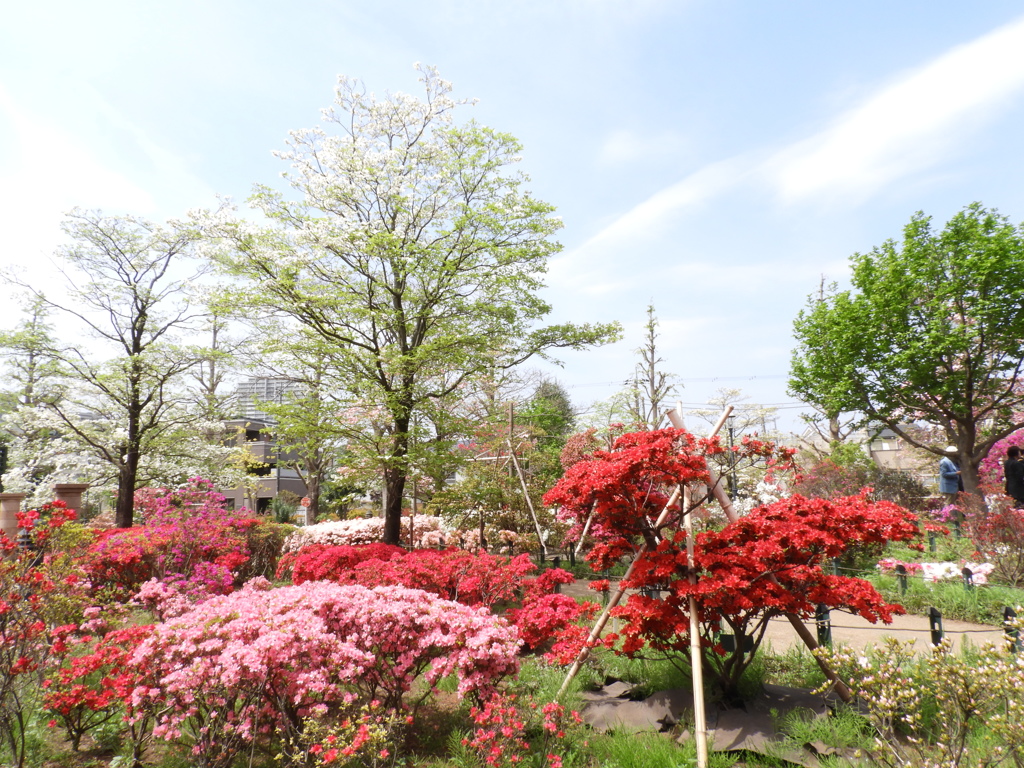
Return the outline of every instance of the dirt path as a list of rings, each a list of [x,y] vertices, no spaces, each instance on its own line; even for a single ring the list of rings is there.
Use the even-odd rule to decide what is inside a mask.
[[[926,650],[931,644],[929,619],[919,615],[895,616],[891,625],[872,624],[859,616],[833,611],[831,617],[833,642],[861,649],[869,645],[877,645],[887,636],[896,637],[902,640],[913,639],[918,650]],[[999,642],[1006,637],[1001,628],[946,619],[942,623],[945,636],[953,641],[954,645],[958,649],[965,641],[977,647],[987,642]],[[771,620],[764,640],[774,651],[779,652],[803,644],[785,617]],[[564,587],[562,591],[575,597],[583,597],[600,602],[600,594],[590,590],[588,581],[580,580]],[[813,636],[816,632],[814,621],[804,622]]]

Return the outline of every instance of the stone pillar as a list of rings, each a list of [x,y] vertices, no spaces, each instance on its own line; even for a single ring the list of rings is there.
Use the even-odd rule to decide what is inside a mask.
[[[26,498],[27,494],[21,493],[0,493],[0,527],[7,538],[15,542],[17,538],[18,526],[16,514],[20,509],[22,501]]]
[[[83,510],[83,504],[82,499],[83,493],[91,486],[86,483],[64,483],[55,485],[56,500],[62,501],[80,517]]]

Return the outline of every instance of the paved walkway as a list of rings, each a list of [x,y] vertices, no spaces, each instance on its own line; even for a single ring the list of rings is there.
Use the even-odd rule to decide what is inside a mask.
[[[915,615],[895,616],[891,624],[872,624],[859,616],[833,611],[831,617],[833,643],[861,649],[869,645],[877,645],[886,637],[896,637],[902,640],[913,639],[918,650],[926,650],[931,644],[929,619],[924,616]],[[945,636],[953,641],[955,647],[959,648],[965,641],[976,647],[988,642],[1000,642],[1006,637],[1001,628],[947,619],[943,619],[942,623]],[[770,621],[765,637],[765,645],[769,644],[774,651],[779,652],[804,645],[788,620],[782,617]],[[589,581],[579,580],[574,584],[564,585],[562,591],[574,597],[584,597],[600,603],[601,594],[589,589]],[[805,622],[812,635],[816,637],[816,629],[813,621]]]

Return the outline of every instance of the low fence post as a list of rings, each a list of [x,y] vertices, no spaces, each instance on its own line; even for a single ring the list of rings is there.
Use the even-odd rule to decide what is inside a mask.
[[[908,587],[907,572],[906,567],[902,564],[898,564],[895,568],[899,589],[901,594],[906,594]]]
[[[942,615],[940,611],[934,607],[929,607],[928,614],[931,636],[931,642],[933,646],[941,644],[943,638]]]
[[[961,572],[965,588],[968,591],[972,591],[975,586],[973,579],[973,571],[969,568],[965,566]]]
[[[1006,606],[1003,612],[1003,617],[1004,629],[1011,652],[1018,653],[1022,651],[1022,644],[1019,629],[1010,623],[1017,617],[1017,613],[1013,608]]]
[[[815,620],[817,631],[817,638],[819,645],[832,646],[832,636],[830,618],[830,612],[827,605],[821,603],[816,607]]]

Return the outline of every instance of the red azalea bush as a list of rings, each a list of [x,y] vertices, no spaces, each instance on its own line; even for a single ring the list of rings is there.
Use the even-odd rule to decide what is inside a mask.
[[[672,655],[688,647],[689,597],[694,596],[700,610],[701,632],[708,647],[719,647],[714,639],[722,620],[736,637],[737,648],[742,650],[748,637],[757,648],[771,618],[788,613],[809,619],[819,604],[858,613],[870,621],[891,621],[891,614],[904,612],[901,606],[887,604],[869,581],[830,574],[821,566],[853,546],[890,541],[912,541],[919,536],[914,515],[890,502],[872,502],[863,495],[837,500],[790,498],[757,509],[721,530],[697,535],[694,556],[698,577],[696,585],[688,583],[685,538],[678,532],[641,557],[627,586],[667,586],[667,592],[661,601],[635,594],[615,611],[624,621],[622,651],[632,654],[645,647]],[[738,683],[754,654],[741,652],[708,654],[709,668],[728,697],[736,695]]]
[[[497,681],[517,670],[518,637],[512,628],[486,611],[443,600],[418,590],[309,582],[277,589],[247,587],[230,595],[212,598],[187,613],[155,627],[130,660],[139,680],[129,700],[138,710],[151,712],[156,719],[155,735],[169,740],[185,736],[193,743],[193,756],[199,766],[227,766],[257,737],[281,736],[286,754],[295,751],[305,718],[340,714],[356,704],[378,701],[384,709],[399,710],[414,680],[422,678],[426,697],[443,677],[458,676],[460,694],[489,693]]]
[[[527,554],[509,558],[492,555],[485,552],[474,553],[453,548],[442,551],[432,550],[416,550],[389,560],[368,560],[358,564],[348,572],[338,575],[337,580],[346,583],[358,583],[366,586],[399,585],[426,591],[444,598],[472,606],[490,606],[514,600],[521,585],[523,577],[535,568]]]
[[[368,560],[388,560],[405,555],[406,549],[378,542],[356,546],[342,545],[334,546],[316,543],[306,545],[297,551],[289,552],[282,556],[278,565],[276,574],[277,578],[290,577],[295,585],[308,581],[335,580],[338,574],[351,570],[359,563]]]
[[[562,505],[562,513],[580,522],[593,510],[596,545],[587,557],[595,571],[606,568],[624,556],[641,555],[624,587],[657,589],[665,593],[663,600],[636,593],[614,612],[623,620],[621,652],[632,654],[646,648],[676,659],[689,644],[689,597],[696,599],[704,645],[708,665],[726,697],[737,697],[739,678],[754,655],[744,651],[749,637],[757,647],[771,618],[786,613],[808,618],[819,604],[855,611],[872,621],[887,621],[901,607],[887,604],[867,581],[827,574],[821,565],[855,546],[916,539],[919,535],[914,515],[891,502],[873,501],[861,495],[827,501],[796,496],[759,508],[720,530],[698,534],[695,549],[696,584],[691,586],[682,517],[690,512],[675,504],[661,527],[654,525],[675,486],[689,484],[697,495],[708,478],[706,458],[722,451],[716,441],[699,440],[681,430],[660,430],[621,437],[610,452],[601,452],[572,466],[545,498],[545,503]],[[789,459],[770,444],[749,441],[737,452],[746,458]],[[736,636],[737,651],[726,655],[715,639],[723,620]],[[612,646],[621,636],[609,635],[605,640]]]
[[[566,729],[583,722],[577,712],[566,710],[564,706],[554,701],[540,706],[533,700],[521,705],[513,695],[495,694],[480,706],[471,708],[470,717],[477,726],[473,734],[462,739],[462,744],[481,759],[485,765],[495,768],[510,768],[525,764],[532,764],[556,768],[562,768],[564,752],[571,742],[566,736]],[[528,739],[532,736],[535,742],[533,747]],[[537,762],[526,762],[533,756]]]
[[[526,648],[534,651],[546,649],[545,658],[559,664],[570,664],[583,647],[589,635],[589,628],[579,625],[593,618],[600,606],[592,602],[579,603],[571,597],[561,594],[544,594],[526,602],[522,608],[513,609],[508,612],[508,618],[517,627]]]
[[[380,543],[353,547],[323,547],[311,544],[293,555],[283,557],[281,572],[288,565],[292,565],[292,581],[297,584],[312,580],[327,580],[370,587],[389,585],[398,585],[421,590],[468,605],[493,605],[514,600],[524,584],[524,577],[535,568],[527,554],[509,558],[484,552],[474,553],[454,548],[441,551],[430,549],[408,551]]]
[[[75,624],[55,629],[56,641],[52,650],[62,662],[43,683],[44,691],[43,704],[55,717],[64,726],[73,750],[78,751],[82,737],[91,730],[122,714],[121,704],[134,686],[135,676],[128,671],[127,662],[136,648],[150,633],[152,625],[130,626],[110,632],[99,638],[89,634],[76,634]]]
[[[709,481],[708,459],[719,460],[731,450],[722,446],[718,438],[698,438],[684,430],[663,429],[648,432],[630,433],[620,436],[609,451],[599,450],[569,467],[561,479],[544,497],[544,503],[558,508],[559,518],[573,523],[566,540],[577,540],[589,516],[594,516],[589,534],[600,543],[601,570],[625,555],[632,554],[635,540],[642,540],[653,549],[663,530],[678,528],[683,510],[677,501],[661,529],[656,530],[653,525],[669,499],[673,488],[680,483],[702,486]],[[769,481],[777,471],[788,471],[792,466],[793,450],[745,436],[741,444],[733,448],[730,464],[737,466],[755,463],[764,464]]]
[[[67,522],[74,519],[76,513],[67,509],[62,501],[47,505],[47,519],[40,525],[40,513],[35,510],[17,514],[19,526],[34,544],[34,549],[22,549],[0,532],[0,735],[15,766],[22,766],[26,755],[26,707],[52,655],[56,639],[50,628],[79,619],[85,603],[85,582],[68,556],[50,551],[51,540]]]

